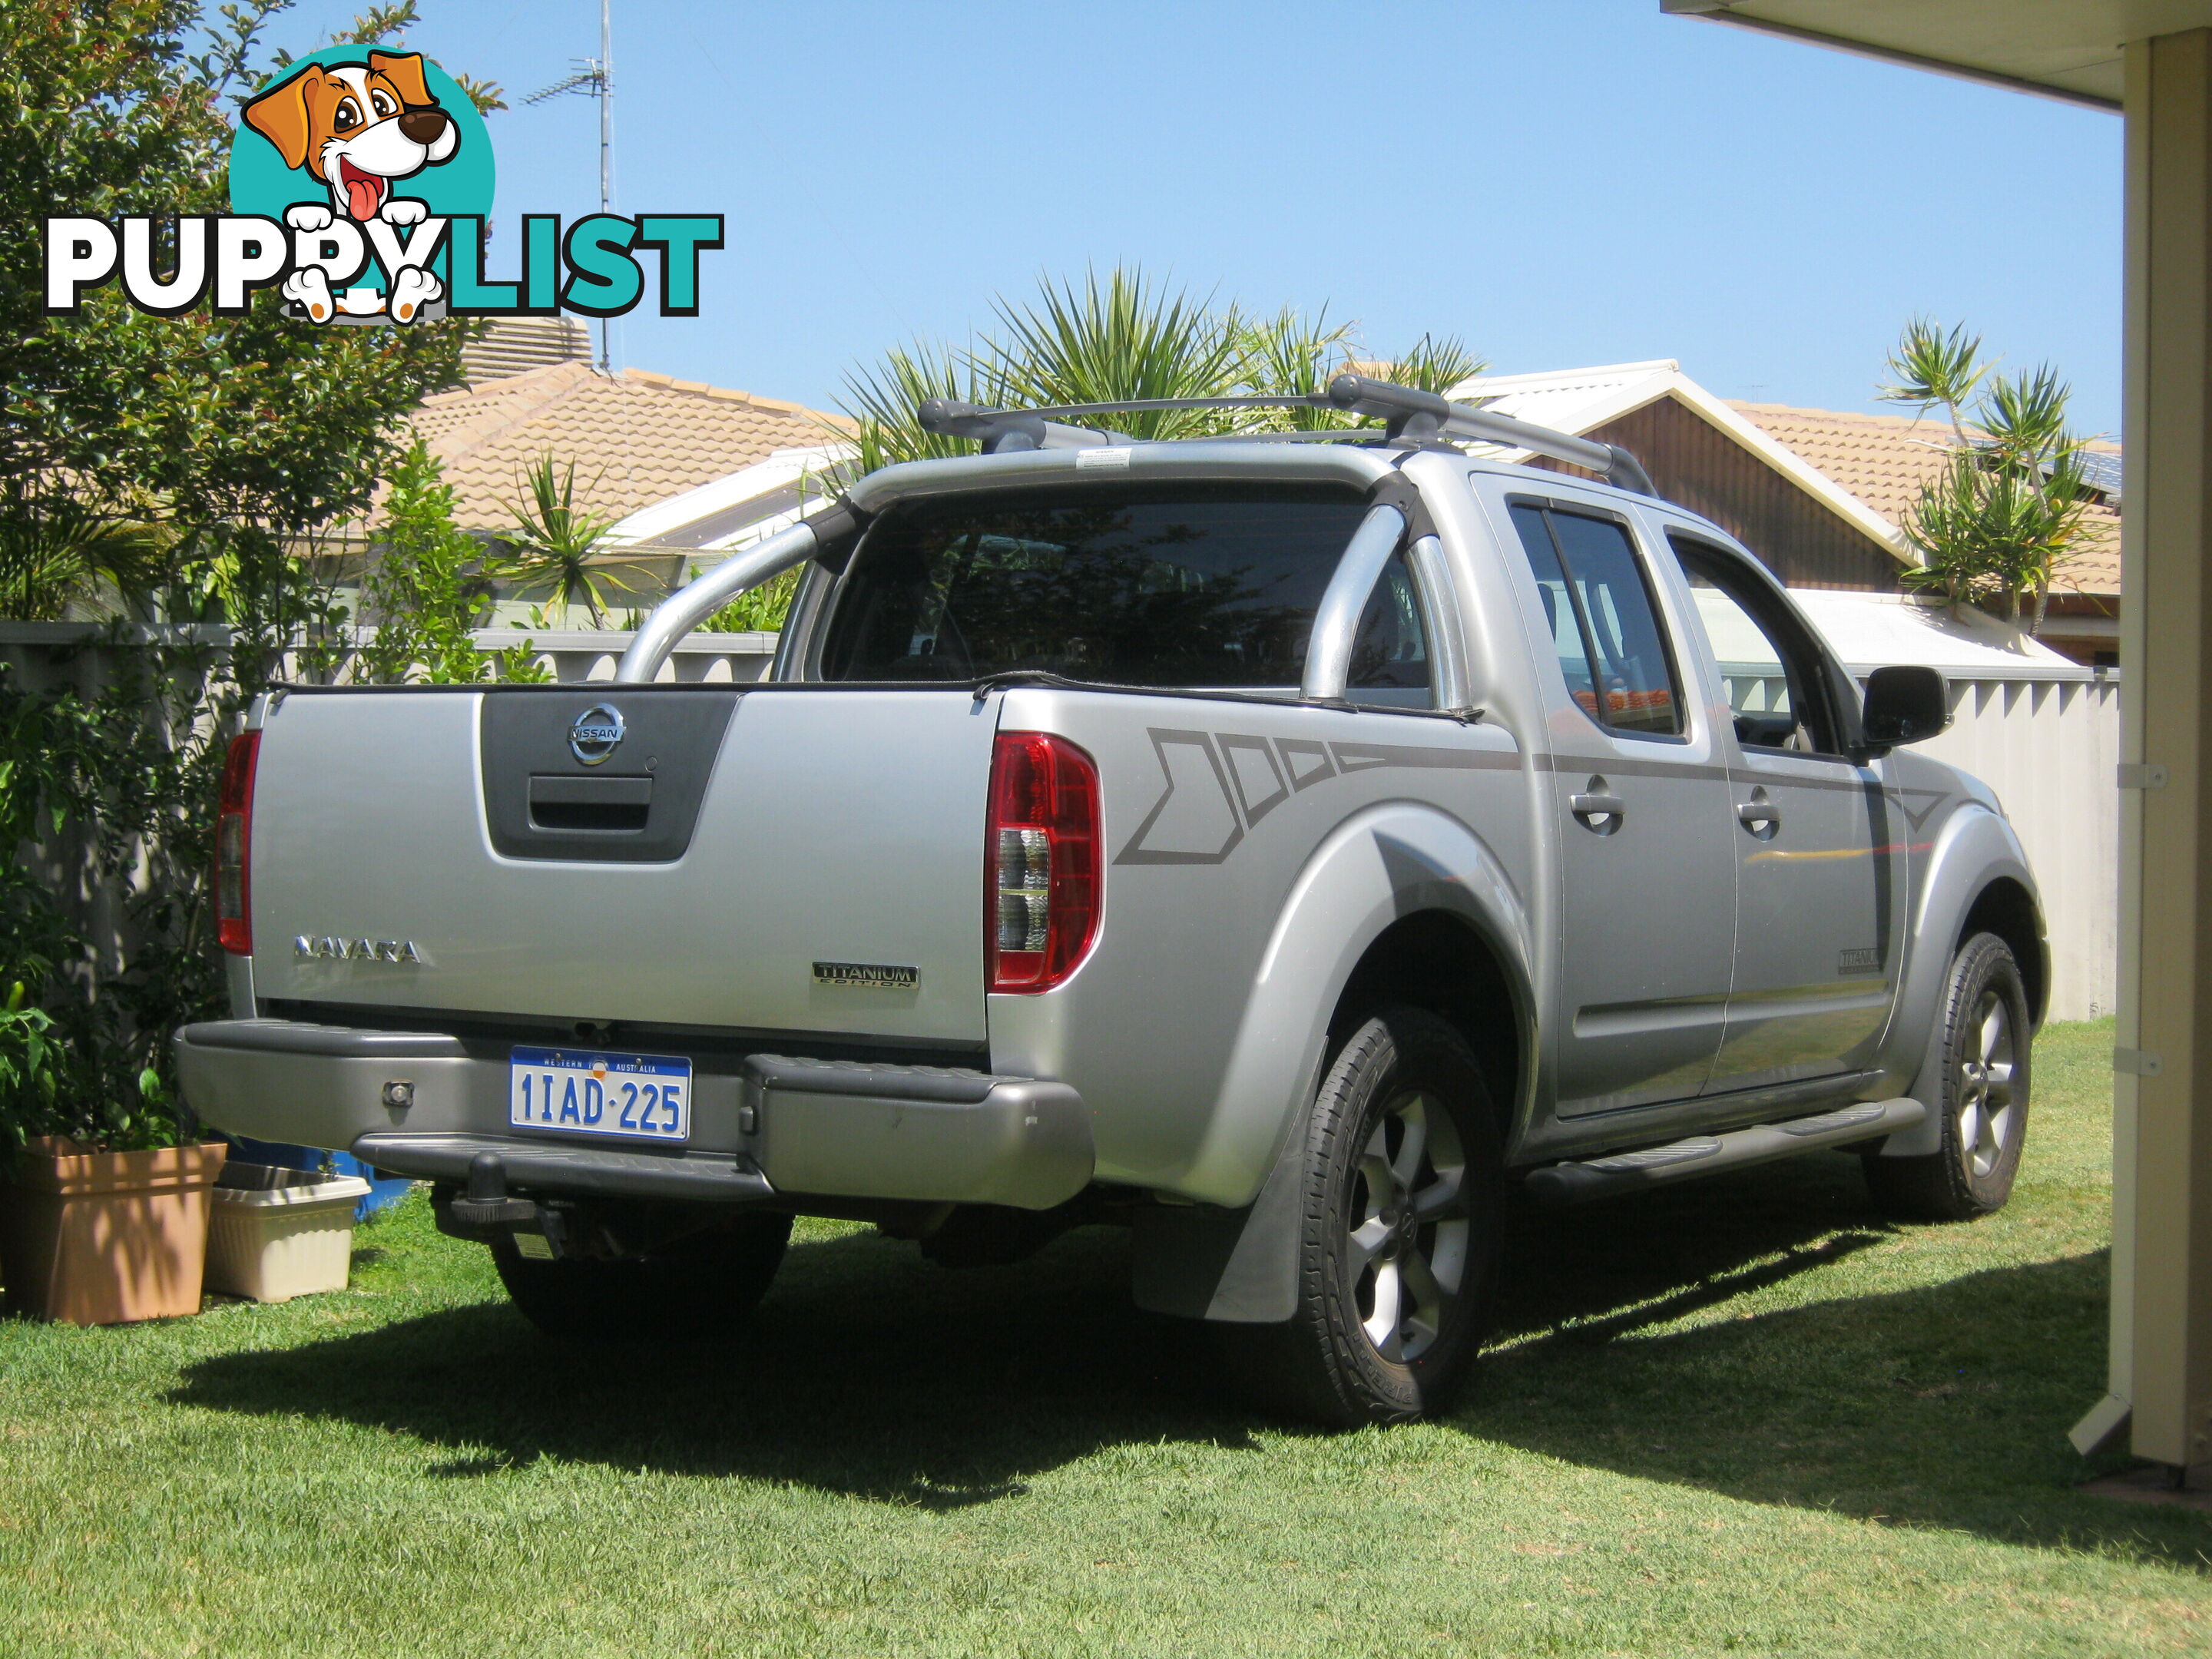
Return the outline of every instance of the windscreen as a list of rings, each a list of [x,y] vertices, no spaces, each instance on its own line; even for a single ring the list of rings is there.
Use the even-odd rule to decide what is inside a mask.
[[[1184,688],[1295,688],[1300,683],[1314,613],[1368,504],[1344,489],[1274,485],[1088,486],[943,497],[901,504],[870,529],[842,588],[825,642],[822,672],[829,680],[959,682],[1006,671],[1035,670],[1097,684]],[[1425,701],[1431,678],[1420,613],[1402,558],[1394,558],[1367,606],[1349,683],[1375,693],[1369,701]]]

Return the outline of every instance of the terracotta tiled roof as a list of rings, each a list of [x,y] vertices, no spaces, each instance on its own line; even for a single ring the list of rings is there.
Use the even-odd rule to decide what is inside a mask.
[[[1902,523],[1923,484],[1941,473],[1955,446],[1955,437],[1943,420],[1821,410],[1739,401],[1729,407],[1893,524]],[[2101,504],[2089,509],[2087,529],[2077,555],[2056,574],[2053,588],[2101,594],[2119,592],[2119,514]]]
[[[615,519],[763,461],[778,450],[816,445],[847,427],[842,419],[791,403],[632,368],[604,377],[583,362],[560,362],[425,399],[410,421],[444,465],[444,479],[456,489],[456,520],[465,529],[506,529],[514,522],[507,504],[521,495],[518,476],[549,450],[562,465],[575,461],[579,505]]]

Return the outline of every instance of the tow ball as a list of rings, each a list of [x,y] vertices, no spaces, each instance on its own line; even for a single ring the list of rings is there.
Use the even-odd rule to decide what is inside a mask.
[[[505,1164],[498,1152],[488,1150],[477,1154],[471,1161],[464,1194],[449,1200],[447,1212],[454,1224],[474,1230],[529,1224],[539,1218],[539,1206],[532,1200],[507,1195]]]

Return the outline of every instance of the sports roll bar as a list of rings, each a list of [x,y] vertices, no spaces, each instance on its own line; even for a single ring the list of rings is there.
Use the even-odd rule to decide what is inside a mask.
[[[1324,393],[1121,400],[1018,410],[997,410],[945,398],[929,398],[917,406],[917,418],[925,429],[938,434],[975,439],[988,454],[1024,450],[1127,445],[1140,441],[1121,431],[1065,424],[1056,418],[1118,412],[1279,408],[1330,408],[1385,421],[1387,440],[1458,438],[1523,449],[1596,472],[1618,487],[1650,496],[1658,493],[1634,454],[1620,447],[1572,435],[1449,399],[1434,393],[1348,372],[1335,376]]]
[[[807,561],[824,546],[824,522],[833,516],[849,524],[849,515],[833,507],[757,544],[702,574],[659,605],[639,629],[615,671],[615,684],[645,684],[652,682],[679,640],[738,594]]]
[[[1407,515],[1395,505],[1382,503],[1371,507],[1347,544],[1317,608],[1310,632],[1300,694],[1304,702],[1339,702],[1344,699],[1358,629],[1370,593],[1407,526]]]
[[[1438,538],[1433,534],[1417,537],[1407,549],[1407,564],[1427,617],[1435,679],[1436,707],[1462,714],[1470,708],[1469,683],[1463,647],[1464,632]]]

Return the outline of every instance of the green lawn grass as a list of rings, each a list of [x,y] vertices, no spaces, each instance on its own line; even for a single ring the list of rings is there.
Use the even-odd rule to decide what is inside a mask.
[[[0,1654],[1533,1654],[2080,1655],[2212,1651],[2212,1516],[2086,1497],[2063,1431],[2102,1393],[2110,1026],[2088,1024],[2044,1037],[2027,1167],[2010,1209],[1973,1226],[1893,1228],[1869,1211],[1854,1162],[1832,1154],[1579,1213],[1518,1219],[1504,1326],[1475,1386],[1449,1422],[1337,1437],[1284,1430],[1216,1396],[1188,1329],[1131,1310],[1119,1237],[1075,1234],[1020,1267],[950,1273],[860,1228],[807,1224],[744,1349],[583,1355],[539,1340],[505,1304],[483,1252],[437,1237],[420,1197],[360,1235],[352,1289],[279,1307],[220,1304],[193,1321],[98,1332],[0,1322]]]

